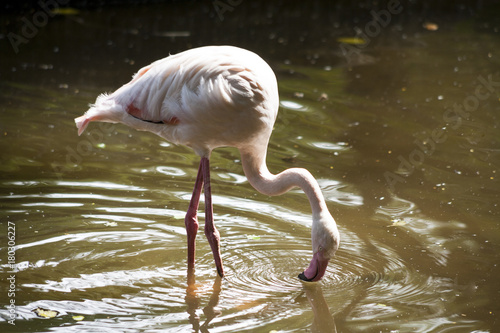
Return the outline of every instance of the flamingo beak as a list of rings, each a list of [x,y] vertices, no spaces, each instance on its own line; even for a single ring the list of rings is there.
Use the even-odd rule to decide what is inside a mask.
[[[302,280],[308,282],[313,282],[318,281],[322,278],[326,271],[329,262],[329,258],[324,258],[322,251],[319,251],[314,254],[311,262],[308,268],[302,273],[298,277]]]

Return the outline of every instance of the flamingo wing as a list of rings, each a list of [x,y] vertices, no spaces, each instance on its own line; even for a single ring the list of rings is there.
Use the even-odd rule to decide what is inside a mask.
[[[121,122],[139,130],[146,130],[157,134],[171,142],[191,146],[198,154],[206,155],[208,151],[220,146],[239,146],[263,127],[272,128],[278,111],[278,97],[276,81],[273,71],[260,57],[250,51],[228,46],[209,46],[190,50],[159,60],[141,69],[133,76],[132,80],[111,94],[98,96],[96,102],[84,116],[76,119],[80,134],[91,121]]]

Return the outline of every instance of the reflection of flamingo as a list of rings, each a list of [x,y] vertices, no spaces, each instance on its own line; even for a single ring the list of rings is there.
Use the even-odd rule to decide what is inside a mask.
[[[311,332],[315,332],[322,333],[322,332],[335,333],[337,332],[335,323],[334,319],[331,314],[329,309],[328,304],[325,299],[320,285],[316,284],[308,284],[304,285],[304,289],[309,302],[312,308],[314,317],[313,318],[313,322],[311,328],[310,327]]]
[[[102,94],[85,114],[75,119],[79,136],[91,121],[122,123],[139,130],[150,131],[171,142],[190,146],[201,158],[198,174],[189,207],[185,219],[188,243],[188,269],[192,271],[195,257],[195,238],[198,230],[197,211],[203,184],[205,196],[205,232],[213,253],[218,274],[222,277],[224,273],[219,246],[220,235],[213,223],[213,218],[209,166],[209,158],[212,150],[218,147],[227,146],[237,147],[240,152],[244,172],[251,185],[265,195],[279,195],[298,185],[309,198],[313,216],[312,233],[313,257],[310,266],[298,277],[307,281],[319,281],[324,274],[329,260],[337,250],[339,243],[339,235],[335,221],[329,212],[318,184],[312,175],[305,169],[293,168],[274,175],[269,172],[265,162],[267,146],[277,114],[279,101],[276,78],[270,67],[256,54],[239,48],[227,46],[209,46],[189,50],[157,61],[139,70],[132,80],[110,95]]]
[[[193,332],[209,332],[208,327],[211,321],[217,316],[221,314],[221,311],[215,309],[218,305],[221,291],[221,277],[216,276],[213,286],[213,291],[207,305],[202,309],[206,319],[204,323],[200,326],[200,318],[197,313],[200,303],[200,297],[198,294],[197,287],[194,282],[194,276],[188,276],[188,286],[186,290],[186,295],[185,299],[187,307],[187,312],[189,316],[189,320],[193,327]]]

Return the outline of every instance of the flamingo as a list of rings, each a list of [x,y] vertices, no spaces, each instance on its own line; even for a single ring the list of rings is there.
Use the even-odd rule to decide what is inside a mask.
[[[138,71],[130,81],[111,94],[101,94],[84,115],[74,119],[80,136],[91,121],[122,123],[138,130],[152,132],[172,143],[187,145],[201,158],[193,192],[185,218],[188,253],[188,272],[193,271],[195,262],[195,240],[199,226],[197,212],[202,189],[205,196],[205,234],[212,250],[218,275],[223,278],[224,272],[220,249],[220,235],[214,224],[211,193],[209,161],[212,150],[219,147],[235,147],[240,151],[243,170],[250,184],[261,193],[272,196],[282,194],[295,187],[301,188],[308,197],[312,211],[312,227],[311,232],[313,256],[309,266],[298,277],[304,281],[319,281],[324,275],[329,261],[338,249],[340,237],[337,226],[328,209],[317,181],[305,168],[291,168],[275,175],[268,170],[266,163],[267,147],[279,107],[277,80],[270,66],[260,57],[251,51],[231,46],[206,46],[188,50],[156,61]]]

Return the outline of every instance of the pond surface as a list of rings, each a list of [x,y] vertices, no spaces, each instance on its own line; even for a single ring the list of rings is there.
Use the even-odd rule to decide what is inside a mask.
[[[51,18],[15,50],[6,35],[12,31],[22,36],[24,17],[31,20],[35,12],[2,14],[2,49],[0,97],[1,294],[0,325],[2,332],[244,332],[493,332],[499,327],[500,267],[500,141],[500,26],[496,18],[488,18],[488,7],[475,19],[468,14],[430,15],[412,16],[411,7],[393,15],[390,24],[354,39],[356,26],[366,30],[372,8],[319,7],[312,9],[296,4],[283,8],[240,1],[220,15],[213,6],[190,3],[116,7],[65,12]],[[308,199],[298,189],[277,197],[262,196],[249,185],[243,174],[237,149],[216,149],[211,159],[215,222],[221,234],[226,278],[217,278],[210,247],[201,232],[198,237],[195,284],[187,284],[185,215],[200,160],[190,149],[165,142],[158,137],[119,125],[91,124],[85,134],[78,138],[73,119],[82,114],[101,92],[117,90],[137,69],[171,53],[206,44],[231,44],[254,50],[269,62],[278,76],[281,105],[268,153],[268,168],[276,173],[290,167],[305,167],[317,178],[342,235],[341,246],[321,283],[301,283],[296,276],[307,266],[312,255],[310,236],[311,219]],[[55,318],[42,318],[33,312],[38,308],[57,311]],[[10,324],[9,304],[15,303],[15,326]],[[9,245],[16,244],[16,254],[9,256]]]

